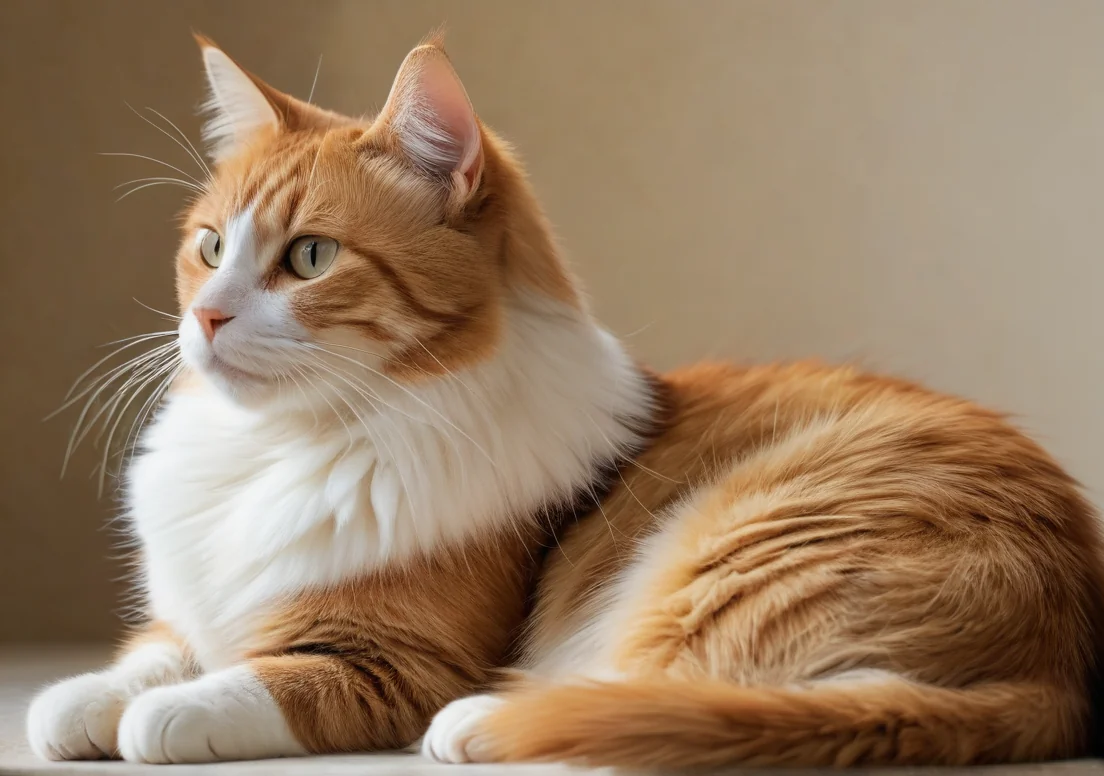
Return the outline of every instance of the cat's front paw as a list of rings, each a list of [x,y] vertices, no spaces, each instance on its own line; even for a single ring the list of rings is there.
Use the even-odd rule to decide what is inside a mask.
[[[304,749],[291,733],[281,711],[264,686],[245,665],[211,674],[188,683],[149,690],[133,700],[127,708],[119,725],[118,748],[123,759],[134,762],[161,763],[190,763],[275,757],[306,754]]]
[[[482,721],[505,702],[494,695],[483,694],[460,699],[449,704],[434,717],[422,743],[422,754],[428,758],[443,763],[491,762],[493,758],[480,728]]]
[[[27,718],[27,737],[32,751],[40,757],[51,760],[75,760],[108,758],[115,755],[117,729],[127,701],[127,694],[105,674],[89,673],[65,680],[46,689],[31,702]]]

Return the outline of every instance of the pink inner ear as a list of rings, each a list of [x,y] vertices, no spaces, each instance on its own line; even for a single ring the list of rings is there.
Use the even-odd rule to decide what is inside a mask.
[[[429,108],[444,132],[455,141],[459,151],[457,165],[453,171],[463,176],[469,188],[473,186],[480,170],[482,159],[479,127],[465,90],[449,64],[434,57],[422,73],[422,85]]]
[[[423,49],[413,52],[401,69],[384,112],[390,118],[406,152],[419,166],[450,178],[469,191],[475,186],[481,173],[483,157],[479,126],[465,90],[445,56],[440,51]]]

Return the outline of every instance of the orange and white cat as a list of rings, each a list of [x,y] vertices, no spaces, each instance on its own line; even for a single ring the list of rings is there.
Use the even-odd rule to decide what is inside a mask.
[[[188,212],[177,260],[181,373],[146,431],[126,479],[127,514],[138,545],[148,619],[105,670],[68,679],[40,693],[28,712],[32,749],[46,758],[190,762],[420,746],[428,757],[448,762],[548,759],[623,765],[979,763],[1074,756],[1090,745],[1089,683],[1099,657],[1104,563],[1093,511],[1057,463],[995,413],[902,381],[813,364],[763,366],[701,365],[659,376],[640,367],[590,315],[515,157],[479,120],[437,39],[406,57],[382,113],[368,121],[336,115],[278,92],[200,40],[211,91],[213,172]]]

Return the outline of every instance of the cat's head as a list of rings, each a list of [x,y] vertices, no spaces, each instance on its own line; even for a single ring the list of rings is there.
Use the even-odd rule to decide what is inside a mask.
[[[207,39],[199,39],[210,89],[210,119],[204,131],[215,163],[211,178],[187,215],[177,261],[177,291],[181,314],[179,343],[185,362],[203,378],[240,402],[254,404],[292,395],[299,378],[328,375],[331,382],[344,372],[393,382],[428,379],[493,358],[503,335],[504,311],[513,294],[532,294],[572,310],[580,307],[573,281],[555,255],[543,218],[519,167],[502,142],[481,124],[438,39],[416,47],[403,61],[383,110],[374,118],[358,119],[329,112],[280,92],[249,73]]]

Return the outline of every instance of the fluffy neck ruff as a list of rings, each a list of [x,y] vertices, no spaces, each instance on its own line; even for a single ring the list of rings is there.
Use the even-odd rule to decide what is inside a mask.
[[[350,575],[476,536],[516,528],[519,521],[534,520],[588,490],[612,464],[641,447],[650,430],[653,407],[652,385],[612,336],[594,324],[587,314],[537,297],[518,297],[509,304],[503,344],[494,359],[458,373],[391,390],[351,419],[304,414],[243,410],[207,386],[173,396],[145,437],[145,450],[130,473],[130,501],[138,532],[149,546],[182,541],[223,542],[216,552],[233,551],[239,562],[273,570],[278,556],[296,556],[297,582],[335,583]]]

